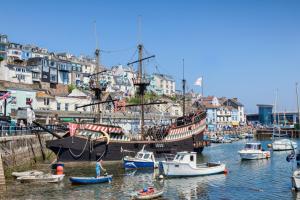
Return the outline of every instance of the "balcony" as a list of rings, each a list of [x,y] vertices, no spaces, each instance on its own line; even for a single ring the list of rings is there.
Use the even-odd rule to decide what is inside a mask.
[[[58,68],[59,72],[60,71],[70,72],[71,71],[71,67],[67,66],[61,66],[61,64]]]
[[[41,73],[41,69],[40,66],[32,66],[28,69],[30,69],[30,71],[37,73]]]
[[[41,77],[32,77],[32,81],[37,82],[41,82]]]

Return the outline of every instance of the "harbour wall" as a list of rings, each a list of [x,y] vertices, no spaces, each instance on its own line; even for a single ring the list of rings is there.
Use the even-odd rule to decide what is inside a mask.
[[[5,176],[10,176],[11,172],[15,170],[27,168],[34,165],[36,163],[41,160],[45,160],[49,159],[50,152],[45,146],[45,141],[52,139],[53,136],[49,134],[40,134],[40,137],[37,133],[37,135],[26,135],[14,136],[0,137],[0,152],[2,159],[2,164]],[[1,173],[1,168],[0,171]]]

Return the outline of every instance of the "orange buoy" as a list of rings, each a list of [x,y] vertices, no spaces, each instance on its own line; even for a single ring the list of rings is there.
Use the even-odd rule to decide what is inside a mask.
[[[225,167],[224,174],[227,174],[228,172],[228,171]]]
[[[56,174],[59,175],[63,174],[63,166],[59,165],[56,167]]]

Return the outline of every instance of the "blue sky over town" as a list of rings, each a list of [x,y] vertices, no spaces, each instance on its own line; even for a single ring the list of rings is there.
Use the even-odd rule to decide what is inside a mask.
[[[182,76],[182,59],[185,58],[185,75],[188,82],[188,88],[201,93],[201,88],[193,85],[196,79],[200,76],[204,76],[204,95],[210,95],[232,97],[237,97],[246,105],[246,111],[252,113],[256,112],[256,104],[261,103],[272,104],[275,99],[275,91],[278,87],[278,110],[296,111],[295,83],[300,81],[300,1],[266,0],[249,0],[239,1],[235,0],[179,1],[160,1],[156,0],[148,1],[98,1],[94,0],[62,1],[29,1],[3,1],[1,12],[2,20],[0,28],[0,32],[9,36],[9,40],[14,42],[35,44],[47,48],[51,51],[61,52],[65,51],[78,55],[82,54],[92,55],[95,48],[94,20],[96,22],[99,45],[102,50],[101,63],[107,66],[113,66],[119,64],[125,65],[135,59],[134,55],[138,41],[142,41],[146,49],[145,56],[155,54],[156,58],[145,63],[147,72],[158,72],[172,75],[177,82],[177,89],[180,89],[180,80]],[[138,25],[138,16],[141,16],[141,26]]]

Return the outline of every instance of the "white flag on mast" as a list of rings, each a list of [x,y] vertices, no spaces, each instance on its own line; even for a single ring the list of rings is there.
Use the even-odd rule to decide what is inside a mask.
[[[195,82],[194,85],[200,86],[201,88],[202,85],[203,77],[199,77]]]

